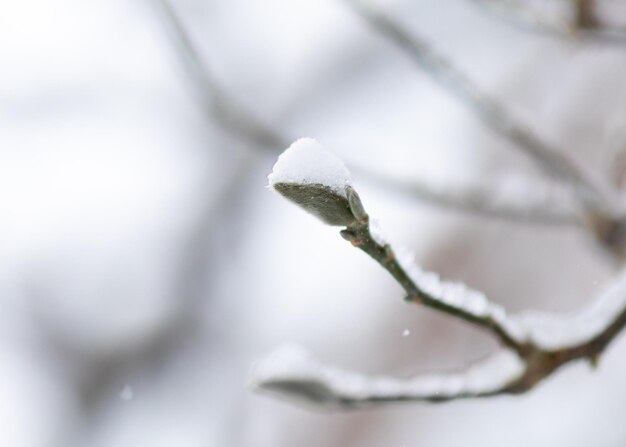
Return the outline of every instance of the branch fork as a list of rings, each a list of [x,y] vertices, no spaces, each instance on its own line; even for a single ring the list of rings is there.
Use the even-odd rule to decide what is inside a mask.
[[[326,153],[321,166],[330,167],[335,180],[329,183],[326,169],[303,171],[299,165],[296,177],[288,168],[269,181],[272,188],[327,223],[345,227],[341,235],[384,267],[405,290],[407,302],[417,302],[482,328],[500,341],[501,348],[489,358],[472,365],[463,372],[434,374],[403,380],[386,377],[369,377],[320,364],[300,350],[284,351],[261,363],[255,372],[254,383],[257,388],[301,399],[314,404],[344,408],[388,402],[433,401],[522,393],[529,390],[563,365],[577,359],[586,359],[595,367],[602,352],[626,325],[626,272],[622,272],[589,310],[581,315],[568,318],[528,313],[509,317],[502,307],[488,301],[484,294],[460,284],[442,282],[436,274],[424,271],[408,257],[396,252],[375,231],[342,163]],[[423,182],[409,185],[398,183],[395,179],[366,172],[370,179],[419,199],[480,214],[516,220],[558,224],[574,224],[588,229],[620,261],[626,258],[626,219],[610,188],[561,149],[552,147],[515,119],[505,106],[485,93],[445,58],[434,51],[426,41],[409,32],[389,17],[358,0],[345,0],[375,31],[395,45],[466,105],[491,128],[526,153],[554,179],[571,186],[576,204],[561,209],[562,195],[542,192],[521,205],[515,201],[493,201],[494,185],[452,191]],[[181,61],[198,91],[204,107],[226,128],[264,149],[274,150],[288,143],[285,135],[261,124],[254,115],[237,104],[219,85],[202,62],[184,26],[167,0],[154,0],[163,12],[164,23],[169,27]]]
[[[475,364],[460,373],[443,373],[403,380],[386,377],[370,377],[317,363],[307,354],[300,352],[296,361],[288,355],[275,355],[264,361],[254,374],[254,386],[259,390],[268,391],[317,405],[343,409],[383,403],[418,401],[440,402],[453,399],[486,397],[526,392],[551,375],[560,367],[574,360],[585,359],[595,366],[603,350],[620,332],[626,323],[626,272],[622,273],[590,309],[577,316],[563,317],[531,312],[509,316],[502,307],[489,301],[483,293],[472,289],[463,284],[442,281],[437,274],[424,271],[410,256],[395,252],[389,243],[371,229],[369,216],[349,177],[335,179],[329,184],[320,183],[320,172],[307,172],[310,163],[302,164],[300,159],[324,158],[317,163],[344,175],[347,171],[340,160],[331,155],[313,139],[297,140],[280,158],[269,177],[270,187],[325,222],[344,227],[339,234],[354,246],[367,254],[389,273],[406,292],[406,301],[423,305],[480,328],[498,340],[500,347],[491,357]],[[315,206],[293,191],[308,190],[306,197],[321,201],[325,206]],[[298,181],[299,188],[287,188],[286,178]],[[341,211],[345,219],[339,224],[334,217]],[[300,172],[295,176],[288,174],[291,168]],[[345,185],[339,191],[336,185]]]

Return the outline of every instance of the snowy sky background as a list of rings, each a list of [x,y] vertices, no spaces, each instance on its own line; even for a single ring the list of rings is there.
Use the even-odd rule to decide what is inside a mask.
[[[271,154],[226,131],[202,110],[152,2],[145,0],[6,0],[0,4],[0,414],[0,445],[17,447],[64,446],[399,447],[466,445],[489,446],[620,446],[626,442],[626,362],[623,336],[612,344],[595,372],[582,362],[568,366],[527,395],[435,405],[421,404],[342,414],[324,414],[250,392],[245,386],[254,362],[285,341],[303,344],[325,362],[353,370],[404,377],[436,368],[457,368],[490,353],[496,344],[483,333],[426,309],[406,308],[400,289],[377,265],[340,238],[336,232],[266,189],[266,178],[281,148]],[[312,136],[350,162],[403,179],[418,177],[438,181],[523,176],[541,178],[534,165],[486,128],[460,104],[336,0],[185,0],[173,2],[215,78],[237,101],[288,137]],[[626,129],[626,46],[570,41],[527,31],[464,0],[377,0],[390,14],[423,36],[542,135],[598,171],[603,170],[608,148]],[[512,312],[527,308],[571,312],[589,303],[616,271],[591,240],[575,228],[524,225],[463,215],[396,197],[355,175],[354,181],[366,206],[392,241],[412,249],[423,266],[482,291]]]

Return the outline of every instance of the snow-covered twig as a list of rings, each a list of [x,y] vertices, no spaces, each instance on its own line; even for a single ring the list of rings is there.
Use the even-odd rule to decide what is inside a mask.
[[[362,404],[419,400],[437,401],[471,397],[483,397],[527,391],[564,364],[577,359],[585,358],[595,363],[605,348],[620,332],[626,324],[626,270],[622,273],[588,310],[578,315],[564,316],[528,312],[510,317],[502,307],[489,301],[483,293],[472,289],[461,283],[442,281],[436,273],[424,271],[410,256],[396,252],[377,231],[372,231],[366,211],[352,184],[349,172],[340,160],[313,140],[307,138],[296,141],[280,156],[268,178],[270,187],[328,224],[346,227],[340,232],[342,237],[367,254],[386,270],[406,292],[406,301],[419,303],[485,330],[500,342],[502,348],[492,359],[474,366],[459,375],[440,374],[403,381],[384,377],[372,378],[323,366],[303,355],[280,356],[262,364],[262,368],[256,372],[254,383],[259,388],[317,403],[338,405],[342,407]]]
[[[596,0],[570,0],[572,6],[574,11],[574,26],[580,29],[595,27],[597,24],[597,19],[595,15],[595,4]]]
[[[260,390],[291,397],[310,404],[320,405],[329,408],[352,408],[391,402],[431,401],[438,402],[455,399],[486,397],[501,393],[503,389],[515,382],[524,371],[524,364],[516,354],[504,349],[484,360],[478,362],[461,371],[423,374],[409,379],[399,379],[386,376],[371,376],[343,370],[317,362],[307,351],[300,347],[287,345],[277,349],[254,367],[252,385]]]
[[[525,152],[543,169],[557,179],[572,185],[575,189],[583,207],[590,212],[609,215],[614,209],[614,199],[608,187],[590,171],[568,156],[566,152],[553,147],[539,137],[529,128],[513,117],[506,107],[481,89],[448,60],[436,51],[423,39],[408,31],[386,14],[361,0],[345,0],[347,4],[377,32],[401,49],[410,59],[463,102],[492,129],[512,141],[517,148]]]

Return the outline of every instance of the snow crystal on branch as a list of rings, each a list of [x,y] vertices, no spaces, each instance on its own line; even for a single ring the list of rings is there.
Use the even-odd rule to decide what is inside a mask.
[[[490,319],[496,323],[514,340],[519,343],[529,343],[543,350],[551,351],[571,348],[588,342],[608,328],[620,315],[626,306],[626,270],[601,294],[593,304],[578,314],[560,315],[534,311],[527,311],[517,315],[508,316],[503,307],[489,301],[483,293],[472,289],[461,283],[442,281],[437,273],[424,271],[415,261],[410,253],[401,251],[398,260],[416,286],[434,300],[481,320]]]
[[[495,321],[501,323],[506,323],[506,311],[500,306],[490,302],[482,292],[472,289],[460,282],[454,282],[442,281],[437,273],[423,270],[416,262],[412,254],[405,250],[400,250],[398,254],[398,261],[414,283],[420,290],[427,294],[433,299],[440,302],[445,305],[457,309],[478,319],[484,319],[490,317]]]
[[[511,323],[519,326],[526,334],[527,339],[535,345],[547,350],[553,350],[569,348],[586,343],[606,330],[621,314],[626,306],[626,269],[617,278],[613,283],[609,285],[593,304],[578,314],[560,315],[527,311],[515,316],[511,317]]]
[[[342,161],[313,138],[300,138],[281,154],[274,166],[272,172],[268,177],[269,186],[273,188],[276,184],[323,185],[342,197],[346,197],[346,187],[351,185],[351,177],[350,173]]]

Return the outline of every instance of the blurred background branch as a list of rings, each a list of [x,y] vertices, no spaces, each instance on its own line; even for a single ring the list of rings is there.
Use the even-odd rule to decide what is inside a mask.
[[[526,152],[537,164],[542,169],[552,176],[573,186],[581,203],[589,212],[614,213],[616,204],[607,185],[596,175],[570,157],[566,151],[552,147],[513,117],[506,108],[463,74],[451,62],[438,53],[424,40],[411,33],[382,11],[371,6],[360,0],[346,0],[347,4],[369,24],[371,28],[394,44],[421,68],[468,106],[487,125],[496,132],[511,140],[517,149]]]
[[[536,185],[519,188],[516,194],[507,193],[504,183],[452,185],[439,184],[423,178],[417,178],[411,181],[401,181],[366,168],[355,160],[350,163],[354,171],[358,173],[367,181],[387,189],[424,202],[485,216],[530,223],[585,225],[586,219],[567,198],[567,192],[541,185]],[[188,75],[196,93],[193,98],[200,99],[205,110],[211,111],[209,118],[215,119],[236,135],[246,138],[259,149],[277,152],[279,148],[288,146],[289,138],[278,131],[261,124],[257,117],[236,103],[230,94],[221,88],[204,63],[200,59],[189,34],[167,0],[154,0],[172,37],[180,61]],[[498,128],[504,128],[505,134],[536,156],[541,167],[545,161],[549,172],[561,174],[580,188],[591,190],[592,179],[587,179],[590,174],[578,173],[573,161],[544,145],[526,129],[501,113],[503,108],[480,92],[449,63],[433,53],[428,44],[424,42],[416,43],[394,24],[383,18],[383,30],[391,29],[394,36],[401,35],[400,40],[409,42],[410,51],[429,67],[440,67],[431,72],[435,77],[452,78],[453,89],[460,89],[462,98],[478,98],[473,101],[474,110]],[[355,3],[358,11],[377,25],[381,18]],[[600,206],[594,201],[594,207]]]
[[[576,38],[597,40],[602,42],[622,45],[626,43],[626,26],[615,26],[604,24],[599,19],[596,11],[598,3],[605,0],[567,0],[571,9],[571,18],[555,17],[547,14],[531,2],[515,0],[472,0],[477,3],[507,19],[511,19],[533,30],[553,34],[570,39]]]
[[[168,0],[152,0],[156,8],[161,15],[163,24],[167,28],[180,62],[186,73],[192,86],[192,92],[194,100],[198,101],[211,120],[215,120],[235,134],[242,136],[248,139],[261,149],[272,151],[285,145],[287,141],[274,131],[263,124],[254,116],[237,104],[223,89],[208,69],[195,48],[187,31]]]

